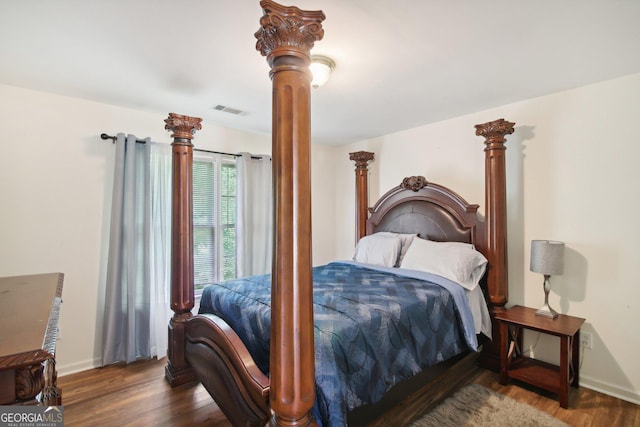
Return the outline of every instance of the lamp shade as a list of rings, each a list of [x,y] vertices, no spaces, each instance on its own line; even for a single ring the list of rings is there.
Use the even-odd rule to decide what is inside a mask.
[[[564,253],[565,244],[563,242],[544,240],[532,240],[531,245],[530,271],[546,275],[559,275],[563,273]]]

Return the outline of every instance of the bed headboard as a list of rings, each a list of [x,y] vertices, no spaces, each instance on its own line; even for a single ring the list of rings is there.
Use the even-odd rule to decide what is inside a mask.
[[[412,176],[406,178],[398,185],[381,197],[370,211],[370,216],[367,222],[366,235],[381,231],[390,231],[398,233],[416,233],[422,238],[435,241],[454,241],[474,244],[483,254],[486,248],[483,219],[477,212],[479,205],[468,203],[456,193],[446,187],[427,181],[423,176]]]

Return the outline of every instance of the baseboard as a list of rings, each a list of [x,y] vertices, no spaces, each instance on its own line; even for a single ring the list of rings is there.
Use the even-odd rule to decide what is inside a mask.
[[[640,395],[637,391],[625,389],[618,386],[588,377],[581,374],[580,377],[580,386],[618,398],[635,404],[640,405]]]
[[[102,362],[101,358],[95,358],[71,364],[61,365],[57,364],[56,368],[58,376],[62,376],[84,371],[96,368],[102,366]]]

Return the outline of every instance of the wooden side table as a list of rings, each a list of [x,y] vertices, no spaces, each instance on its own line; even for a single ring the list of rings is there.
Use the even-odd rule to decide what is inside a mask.
[[[55,349],[58,330],[58,322],[63,280],[63,273],[44,274],[7,277],[0,278],[0,405],[40,404],[50,406],[61,405],[61,391],[57,388],[55,362]]]
[[[569,385],[577,388],[579,384],[579,357],[580,329],[585,320],[581,318],[559,314],[557,318],[553,319],[535,315],[535,309],[519,306],[515,306],[495,316],[499,324],[502,345],[500,349],[501,364],[500,375],[500,384],[507,384],[509,378],[516,379],[557,394],[560,406],[564,408],[568,408],[569,394]],[[560,337],[560,366],[551,364],[524,356],[519,346],[523,328]]]

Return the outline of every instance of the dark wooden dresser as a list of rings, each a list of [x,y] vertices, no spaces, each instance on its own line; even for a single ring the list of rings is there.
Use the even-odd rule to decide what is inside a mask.
[[[17,276],[0,278],[0,404],[40,404],[50,406],[61,405],[61,393],[57,386],[57,375],[55,365],[55,352],[58,329],[58,322],[64,274],[60,273]]]

